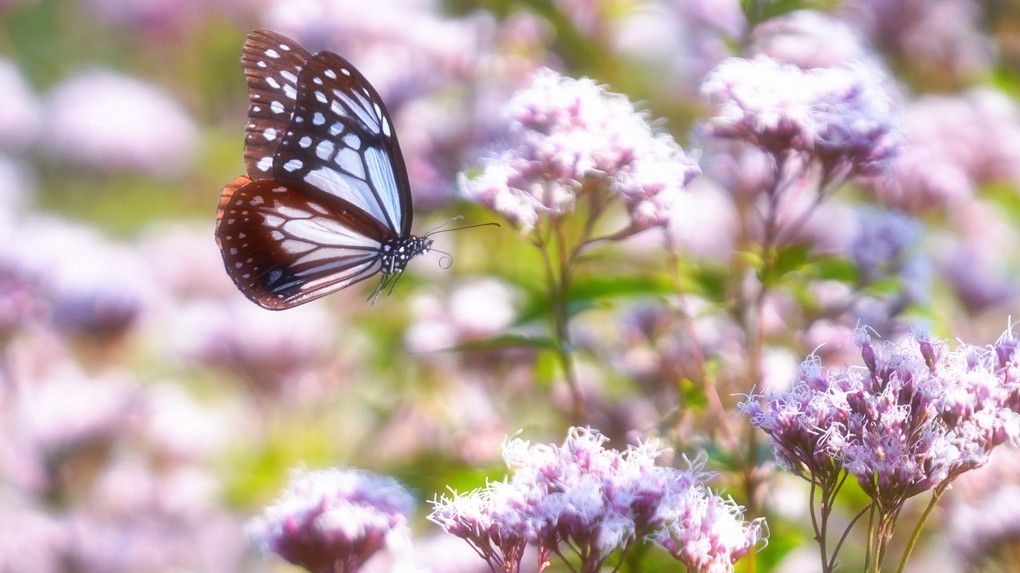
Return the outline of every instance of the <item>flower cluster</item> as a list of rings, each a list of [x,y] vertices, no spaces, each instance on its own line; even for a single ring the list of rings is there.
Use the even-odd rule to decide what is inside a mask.
[[[625,554],[638,539],[650,538],[695,571],[726,571],[762,538],[763,520],[743,521],[740,508],[731,501],[711,494],[702,483],[707,476],[696,463],[687,471],[654,465],[661,453],[649,442],[622,452],[604,449],[605,437],[591,429],[571,428],[563,445],[533,445],[517,438],[504,445],[504,459],[514,472],[513,477],[468,494],[438,498],[430,518],[450,533],[466,540],[486,560],[493,571],[518,572],[526,544],[537,545],[540,571],[551,554],[567,561],[566,551],[572,551],[580,562],[582,571],[597,571],[616,550]]]
[[[702,96],[717,107],[717,113],[706,125],[706,132],[713,137],[739,139],[752,144],[780,159],[792,152],[804,153],[818,162],[828,178],[880,172],[897,151],[901,137],[892,116],[890,100],[874,71],[861,65],[838,68],[819,68],[807,70],[791,65],[783,65],[763,54],[751,59],[731,58],[722,62],[705,77],[700,88]]]
[[[823,368],[814,356],[803,362],[797,384],[788,391],[753,397],[740,405],[756,426],[770,435],[778,461],[793,472],[822,484],[844,469],[853,475],[883,513],[897,510],[907,498],[947,483],[962,473],[986,464],[992,448],[1020,434],[1018,360],[1016,339],[1008,333],[992,349],[964,345],[952,350],[916,331],[905,343],[872,344],[866,329],[861,328],[855,338],[865,366],[836,371]]]
[[[357,470],[333,469],[296,473],[280,500],[265,509],[264,514],[251,520],[247,527],[250,538],[266,553],[274,553],[289,562],[301,566],[313,573],[340,573],[357,571],[371,556],[384,547],[393,535],[406,529],[406,520],[413,508],[413,498],[393,479]]]
[[[534,75],[531,86],[516,93],[503,110],[508,133],[505,149],[484,161],[484,171],[475,178],[461,182],[465,193],[527,231],[533,228],[541,215],[557,217],[573,211],[579,198],[585,195],[595,212],[613,198],[621,199],[629,211],[632,226],[641,229],[670,223],[684,186],[701,171],[668,134],[654,132],[646,119],[625,96],[606,92],[591,80],[566,78],[549,69],[542,69]]]

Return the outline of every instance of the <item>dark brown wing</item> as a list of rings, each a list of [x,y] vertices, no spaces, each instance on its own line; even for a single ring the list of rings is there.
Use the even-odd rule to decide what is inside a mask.
[[[309,197],[313,195],[296,184],[266,179],[255,181],[241,175],[224,188],[217,216],[216,236],[227,272],[238,287],[248,298],[267,309],[276,310],[290,308],[340,290],[380,272],[383,243],[375,238],[388,233],[375,219],[356,209],[338,209]]]
[[[271,177],[272,160],[263,159],[275,156],[283,137],[291,123],[296,104],[298,76],[311,55],[294,41],[278,33],[264,29],[256,29],[249,34],[243,48],[241,62],[248,83],[250,103],[246,128],[244,156],[248,173],[254,180]]]

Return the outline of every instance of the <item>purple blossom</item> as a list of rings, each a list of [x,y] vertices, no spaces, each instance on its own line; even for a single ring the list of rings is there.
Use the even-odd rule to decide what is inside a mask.
[[[850,175],[870,174],[882,171],[898,150],[899,134],[892,117],[889,97],[881,87],[879,75],[861,64],[842,68],[821,68],[805,70],[760,55],[752,59],[731,58],[721,63],[706,76],[700,87],[702,96],[717,107],[717,113],[705,125],[706,132],[713,137],[742,139],[764,150],[779,161],[792,152],[800,152],[819,162],[827,179]]]
[[[1004,181],[1020,182],[1020,111],[1008,96],[990,89],[974,89],[957,95],[928,95],[903,107],[902,121],[906,142],[902,155],[895,160],[889,177],[879,177],[869,182],[880,200],[887,204],[916,213],[928,212],[936,208],[960,205],[972,197],[977,185]]]
[[[724,560],[731,564],[759,539],[760,525],[740,524],[742,541],[734,545],[733,518],[738,512],[731,502],[716,501],[701,482],[707,476],[696,463],[687,471],[654,465],[661,453],[652,442],[630,447],[624,453],[603,448],[606,438],[591,428],[571,428],[562,446],[534,444],[515,438],[504,445],[504,459],[513,472],[513,477],[469,494],[438,498],[430,519],[469,543],[488,562],[492,571],[517,572],[526,544],[537,545],[540,564],[554,554],[566,560],[571,552],[580,564],[580,571],[597,572],[614,551],[626,552],[634,542],[651,537],[684,562],[702,564]],[[727,505],[730,524],[719,521],[719,512],[708,509],[720,504]]]
[[[943,484],[962,473],[984,465],[992,448],[1020,434],[1020,416],[1016,409],[1017,381],[1008,375],[1015,371],[1016,347],[1007,333],[995,349],[962,345],[951,351],[942,343],[917,332],[901,344],[888,342],[873,346],[865,329],[858,329],[855,339],[865,366],[835,371],[822,367],[813,355],[803,363],[797,384],[789,391],[753,397],[740,406],[751,418],[752,423],[770,436],[779,462],[795,473],[819,483],[831,483],[843,469],[851,473],[884,514],[897,509],[906,499]]]
[[[58,156],[69,161],[105,170],[136,170],[160,176],[175,176],[185,170],[193,159],[198,137],[195,125],[182,107],[167,93],[143,81],[108,71],[94,71],[71,78],[60,85],[50,94],[45,116],[48,149]]]
[[[313,573],[341,573],[358,571],[365,562],[386,545],[391,536],[405,533],[407,519],[414,506],[413,498],[392,478],[378,476],[367,471],[332,469],[296,472],[281,498],[248,523],[247,530],[253,542],[266,554],[274,553],[289,562],[302,567]]]
[[[820,68],[834,68],[851,65],[855,62],[868,62],[870,66],[878,66],[877,57],[867,49],[866,41],[859,32],[835,17],[813,10],[800,10],[767,20],[754,28],[751,34],[751,53],[762,54],[781,62],[796,65],[803,69]]]
[[[898,275],[909,266],[911,258],[915,256],[922,234],[922,227],[916,219],[902,213],[867,210],[858,211],[858,230],[850,246],[850,254],[865,283],[872,283],[883,278]]]
[[[842,11],[881,49],[889,53],[917,75],[942,84],[961,82],[988,72],[994,60],[994,46],[985,32],[982,23],[988,16],[982,13],[981,3],[972,0],[853,0],[844,4]]]
[[[767,535],[764,518],[759,518],[749,522],[743,521],[743,510],[732,499],[710,494],[704,489],[693,489],[680,513],[671,519],[669,524],[651,538],[677,559],[686,565],[689,572],[704,573],[724,573],[733,571],[733,564]]]
[[[566,78],[547,68],[534,74],[531,86],[515,94],[504,110],[508,136],[505,148],[483,161],[483,171],[475,177],[462,180],[463,193],[501,214],[524,231],[530,231],[541,217],[558,218],[572,212],[580,198],[587,197],[593,211],[598,211],[612,199],[621,199],[630,214],[632,226],[639,229],[667,225],[675,216],[684,185],[701,171],[668,134],[655,134],[647,121],[624,96],[606,92],[591,80]]]

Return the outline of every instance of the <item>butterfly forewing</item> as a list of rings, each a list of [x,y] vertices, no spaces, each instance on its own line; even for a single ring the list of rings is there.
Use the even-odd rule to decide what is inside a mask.
[[[337,211],[295,188],[294,184],[285,184],[271,180],[252,181],[243,176],[236,179],[223,190],[217,220],[216,236],[230,274],[238,288],[250,298],[266,308],[274,309],[287,308],[332,293],[380,272],[379,251],[384,245],[372,238],[378,231],[378,222],[357,211]]]
[[[319,52],[307,62],[299,75],[297,100],[293,120],[281,143],[274,167],[275,177],[288,180],[297,178],[312,186],[347,202],[376,218],[396,235],[407,236],[411,230],[410,195],[406,170],[391,121],[378,95],[365,78],[344,59],[330,52]]]
[[[269,30],[256,29],[247,37],[242,54],[242,65],[247,80],[250,101],[245,141],[244,155],[248,174],[254,179],[269,178],[272,174],[273,159],[291,122],[298,95],[297,91],[298,75],[312,55],[290,39]]]

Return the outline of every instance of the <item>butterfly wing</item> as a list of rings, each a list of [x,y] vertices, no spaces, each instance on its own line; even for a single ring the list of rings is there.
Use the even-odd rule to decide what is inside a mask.
[[[397,237],[409,237],[412,219],[410,189],[405,165],[391,120],[377,92],[349,62],[331,52],[319,52],[308,61],[299,74],[294,117],[280,144],[273,166],[274,177],[283,180],[299,180],[374,217]]]
[[[250,102],[246,130],[244,154],[248,174],[255,179],[267,178],[272,164],[272,159],[277,153],[281,141],[291,122],[296,104],[298,75],[312,55],[290,39],[270,30],[256,29],[250,33],[244,44],[241,61],[248,85]]]
[[[313,198],[297,185],[265,179],[256,181],[242,175],[227,185],[222,194],[217,219],[216,235],[228,272],[238,288],[249,298],[264,308],[275,310],[285,309],[319,298],[377,274],[381,269],[380,250],[383,244],[372,238],[383,231],[375,219],[358,210],[338,210]]]

